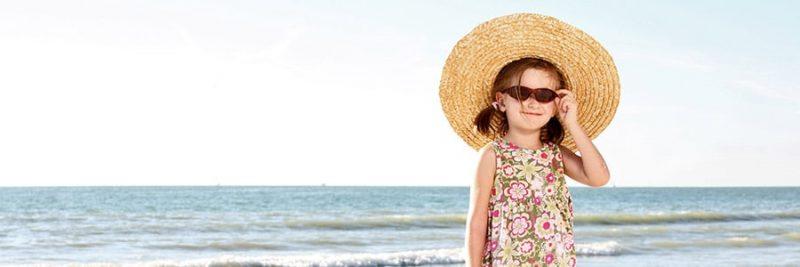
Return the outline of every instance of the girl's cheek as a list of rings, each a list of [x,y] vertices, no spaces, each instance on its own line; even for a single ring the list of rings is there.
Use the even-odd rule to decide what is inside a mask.
[[[557,106],[553,103],[555,102],[551,102],[548,106],[548,114],[552,115],[556,114],[557,110]]]

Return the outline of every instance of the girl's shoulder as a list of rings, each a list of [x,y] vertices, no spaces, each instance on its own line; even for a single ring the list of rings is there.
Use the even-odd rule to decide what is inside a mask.
[[[482,158],[485,157],[489,157],[494,158],[498,152],[497,153],[497,148],[496,141],[492,141],[487,143],[482,147],[479,150],[479,154],[480,154]]]
[[[495,149],[493,149],[493,146],[490,142],[479,149],[479,155],[477,173],[478,184],[487,186],[492,184],[497,166]]]
[[[490,142],[486,143],[480,150],[481,159],[487,161],[491,160],[491,161],[495,162],[495,167],[499,165],[502,157],[506,157],[509,152],[503,149],[503,144],[500,139],[495,139]]]

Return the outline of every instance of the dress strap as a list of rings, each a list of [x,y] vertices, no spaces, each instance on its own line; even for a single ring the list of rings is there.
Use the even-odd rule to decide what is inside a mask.
[[[499,155],[501,151],[500,139],[496,138],[491,141],[491,144],[490,144],[496,155]]]

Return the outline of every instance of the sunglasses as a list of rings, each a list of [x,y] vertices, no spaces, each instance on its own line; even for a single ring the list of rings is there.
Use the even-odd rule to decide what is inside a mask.
[[[507,93],[514,98],[523,101],[527,100],[532,95],[535,99],[537,101],[541,103],[548,103],[552,101],[559,96],[556,92],[548,88],[540,88],[532,89],[528,87],[522,86],[514,86],[502,90],[499,92]]]

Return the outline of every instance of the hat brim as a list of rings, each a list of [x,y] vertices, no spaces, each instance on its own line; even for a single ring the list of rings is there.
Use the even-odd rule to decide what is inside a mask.
[[[491,90],[494,80],[502,67],[512,61],[526,57],[541,58],[554,64],[565,75],[566,85],[574,94],[578,102],[578,122],[586,134],[593,140],[609,125],[615,114],[619,102],[620,86],[616,67],[609,53],[592,37],[580,30],[555,18],[543,15],[530,13],[517,13],[492,19],[479,25],[458,41],[447,58],[441,77],[439,91],[442,108],[452,128],[473,149],[478,150],[494,138],[479,133],[473,125],[473,120],[478,113],[492,102]],[[565,128],[565,137],[561,144],[573,151],[577,150],[571,135]]]

